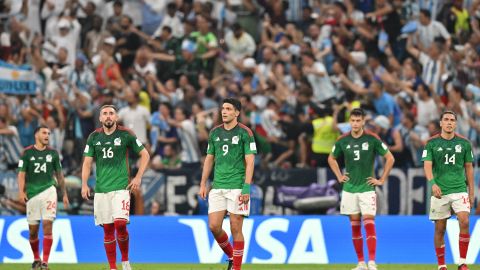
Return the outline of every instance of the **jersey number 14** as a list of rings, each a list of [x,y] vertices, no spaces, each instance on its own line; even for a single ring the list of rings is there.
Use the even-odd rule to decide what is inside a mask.
[[[446,154],[445,155],[445,163],[443,163],[447,165],[450,164],[455,164],[455,154],[453,154],[449,157],[448,153]]]

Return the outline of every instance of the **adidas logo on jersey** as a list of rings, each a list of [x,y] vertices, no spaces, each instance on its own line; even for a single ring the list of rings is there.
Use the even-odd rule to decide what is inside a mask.
[[[214,140],[216,141],[220,141],[220,138],[218,137]]]
[[[101,142],[99,141],[95,144],[97,145],[101,145]]]
[[[34,159],[36,158],[32,156],[30,159],[32,161],[36,160]]]
[[[441,146],[440,149],[439,147],[437,151],[443,151],[443,148]]]

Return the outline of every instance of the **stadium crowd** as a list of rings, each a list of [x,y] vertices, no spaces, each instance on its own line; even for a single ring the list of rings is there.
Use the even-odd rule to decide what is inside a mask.
[[[152,155],[151,169],[199,168],[205,154],[209,130],[219,123],[219,105],[226,96],[240,98],[243,107],[240,121],[253,129],[259,152],[257,165],[264,168],[288,168],[327,167],[327,158],[336,139],[348,129],[348,111],[360,106],[369,112],[369,127],[386,142],[396,159],[395,166],[403,168],[421,167],[421,152],[428,138],[438,132],[438,118],[441,111],[448,108],[456,112],[458,117],[458,133],[470,139],[475,147],[479,146],[480,118],[480,0],[421,0],[417,1],[355,0],[332,1],[324,0],[177,0],[173,1],[137,0],[112,1],[94,0],[5,0],[0,7],[0,58],[6,63],[17,65],[30,64],[36,75],[36,95],[6,95],[0,90],[0,171],[15,170],[23,147],[33,144],[33,130],[42,123],[52,130],[50,145],[62,154],[62,164],[67,174],[79,175],[83,149],[89,134],[99,125],[98,110],[103,104],[116,104],[122,124],[133,130]]]

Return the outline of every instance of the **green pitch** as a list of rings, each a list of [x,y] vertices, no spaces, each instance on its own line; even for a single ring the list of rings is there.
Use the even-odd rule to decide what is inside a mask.
[[[289,265],[255,265],[247,264],[241,267],[244,270],[284,270],[282,269],[291,270],[351,270],[355,265],[340,264],[328,265]],[[133,270],[225,270],[227,265],[211,264],[132,264]],[[50,270],[109,270],[107,264],[79,264],[75,265],[71,264],[50,264]],[[410,265],[386,264],[384,265],[379,265],[379,270],[435,270],[437,269],[436,265]],[[22,264],[0,264],[0,270],[25,270],[29,269],[30,265]],[[480,270],[480,265],[470,266],[470,270]],[[450,264],[449,269],[455,270],[458,267]],[[117,269],[121,270],[121,266],[119,264]]]

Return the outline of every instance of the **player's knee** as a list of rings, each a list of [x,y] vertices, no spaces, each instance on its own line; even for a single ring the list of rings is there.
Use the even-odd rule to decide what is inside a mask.
[[[469,218],[467,217],[463,217],[458,219],[460,228],[464,229],[468,229],[469,227]]]
[[[222,228],[220,223],[220,225],[213,222],[209,222],[209,228],[213,235],[216,236],[222,233]]]
[[[30,231],[29,234],[29,238],[30,240],[34,240],[38,238],[38,231]]]

